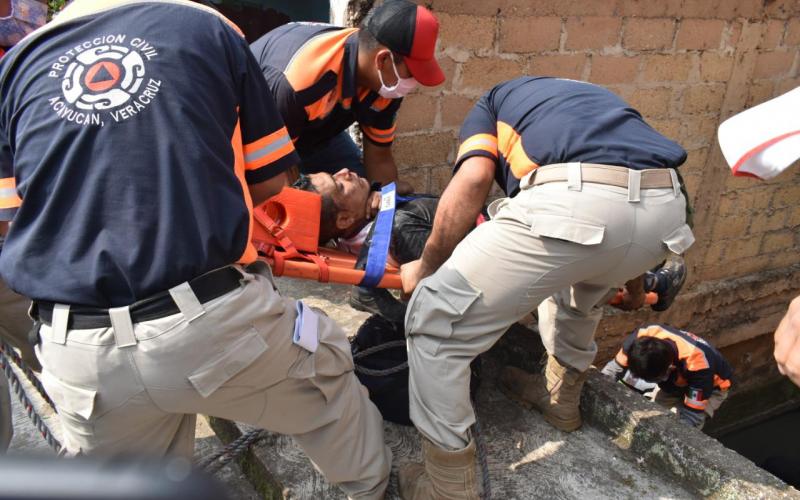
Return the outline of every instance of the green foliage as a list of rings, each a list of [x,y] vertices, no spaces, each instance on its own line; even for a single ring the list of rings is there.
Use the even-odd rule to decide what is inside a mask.
[[[57,13],[65,7],[67,0],[47,0],[48,10],[48,18],[51,19]]]

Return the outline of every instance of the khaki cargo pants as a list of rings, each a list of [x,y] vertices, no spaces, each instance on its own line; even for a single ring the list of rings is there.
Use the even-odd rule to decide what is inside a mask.
[[[409,304],[406,319],[410,373],[410,415],[417,428],[437,445],[455,450],[468,444],[467,433],[475,418],[469,399],[470,362],[479,354],[488,350],[513,323],[538,307],[540,333],[547,352],[581,372],[588,368],[596,355],[594,332],[602,314],[602,307],[616,288],[662,261],[669,250],[681,254],[694,240],[685,220],[685,201],[674,174],[672,188],[632,189],[580,182],[580,172],[570,172],[571,182],[555,182],[534,186],[524,177],[520,194],[501,203],[495,218],[477,227],[460,243],[449,260],[435,274],[420,282]]]
[[[44,368],[41,381],[56,404],[63,426],[66,449],[73,454],[111,455],[136,453],[159,455],[174,453],[192,456],[196,412],[237,421],[292,436],[328,480],[339,485],[351,498],[383,498],[390,470],[391,452],[384,443],[382,418],[353,373],[353,365],[348,340],[336,322],[322,315],[319,319],[319,346],[314,354],[291,343],[296,313],[294,300],[283,298],[276,292],[268,266],[259,262],[243,270],[241,288],[201,305],[187,285],[171,289],[182,313],[132,325],[116,324],[118,328],[61,331],[42,325],[37,353]]]

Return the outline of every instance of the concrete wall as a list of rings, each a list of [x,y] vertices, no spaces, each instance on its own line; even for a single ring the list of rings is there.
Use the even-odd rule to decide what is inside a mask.
[[[666,313],[615,314],[605,319],[598,333],[601,361],[610,356],[624,333],[643,321],[663,321],[695,331],[724,347],[741,374],[775,374],[760,368],[771,366],[770,336],[791,297],[800,293],[800,169],[797,165],[770,183],[732,176],[716,144],[716,128],[724,118],[800,85],[800,0],[432,0],[421,3],[433,9],[442,24],[438,53],[448,80],[438,88],[424,89],[407,98],[400,112],[396,153],[403,176],[423,191],[440,192],[448,182],[456,152],[459,126],[476,99],[496,83],[522,75],[548,75],[587,80],[608,87],[634,105],[656,129],[683,145],[690,155],[682,169],[697,212],[695,231],[698,241],[687,255],[691,272],[684,296]]]

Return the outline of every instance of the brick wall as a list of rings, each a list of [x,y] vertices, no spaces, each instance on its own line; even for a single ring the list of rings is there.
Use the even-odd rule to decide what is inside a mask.
[[[639,109],[651,125],[686,148],[689,159],[681,169],[697,212],[695,232],[698,241],[686,255],[692,272],[684,296],[667,314],[617,314],[606,317],[600,331],[601,357],[608,356],[621,334],[641,321],[667,321],[712,337],[722,345],[730,345],[771,334],[791,296],[800,293],[800,166],[796,166],[770,182],[732,177],[716,143],[716,127],[726,117],[800,85],[800,0],[432,0],[420,2],[433,10],[441,22],[438,55],[448,80],[437,88],[423,89],[406,99],[399,116],[396,154],[402,174],[420,189],[439,193],[448,181],[456,150],[459,126],[476,99],[496,83],[521,75],[546,75],[582,79],[606,86]],[[724,296],[736,293],[736,301]]]

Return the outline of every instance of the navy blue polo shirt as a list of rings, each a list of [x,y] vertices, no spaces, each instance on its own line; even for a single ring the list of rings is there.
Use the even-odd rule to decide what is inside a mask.
[[[252,262],[258,255],[250,243],[252,203],[247,186],[269,179],[299,161],[258,65],[238,29],[212,9],[187,2],[151,1],[139,2],[76,0],[57,18],[12,49],[0,62],[0,218],[13,221],[0,256],[1,277],[17,292],[37,300],[102,307],[127,305],[226,264]]]
[[[668,379],[659,383],[659,387],[667,393],[684,395],[684,405],[694,410],[701,411],[706,409],[708,399],[714,390],[725,391],[729,390],[732,384],[733,370],[719,351],[703,339],[691,333],[660,324],[650,324],[637,329],[627,336],[615,358],[616,362],[623,368],[628,368],[628,356],[637,338],[650,337],[668,341],[674,349],[677,360],[674,371],[670,373]]]
[[[394,139],[396,115],[403,99],[388,99],[367,88],[358,86],[356,81],[358,52],[358,28],[344,28],[318,23],[289,23],[271,31],[252,44],[251,48],[268,82],[281,114],[301,156],[345,130],[355,122],[359,123],[366,139],[377,146],[390,146]]]
[[[499,84],[480,99],[464,121],[460,135],[460,144],[455,169],[459,168],[463,161],[472,156],[484,156],[497,161],[495,179],[508,196],[514,196],[519,189],[519,180],[537,167],[555,163],[581,162],[623,166],[633,169],[674,168],[686,161],[686,152],[676,143],[664,137],[647,124],[639,113],[616,95],[600,86],[578,81],[546,77],[523,77]]]

